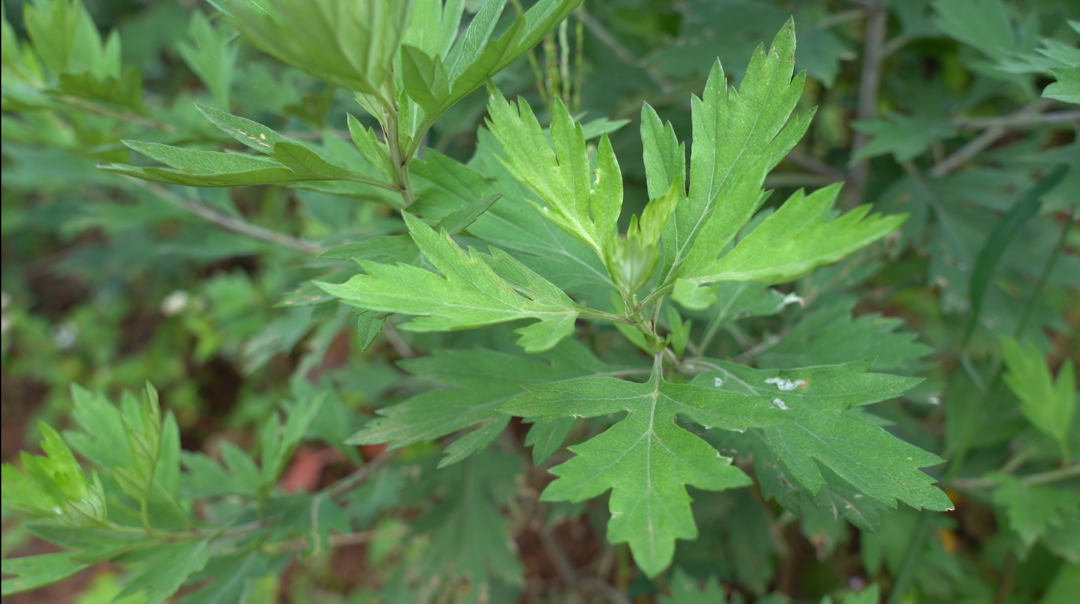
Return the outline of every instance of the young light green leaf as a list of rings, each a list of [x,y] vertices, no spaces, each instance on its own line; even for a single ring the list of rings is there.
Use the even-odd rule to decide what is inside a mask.
[[[1004,381],[1020,400],[1020,411],[1037,429],[1050,436],[1058,443],[1066,462],[1070,460],[1069,436],[1077,405],[1075,367],[1073,362],[1067,361],[1063,364],[1055,384],[1043,355],[1032,341],[1025,349],[1016,340],[1002,336],[1000,341],[1007,372],[1004,376]]]
[[[123,491],[144,506],[149,499],[161,450],[163,427],[157,393],[148,383],[142,405],[137,416],[124,416],[124,424],[128,445],[131,450],[131,464],[126,466],[113,467],[113,475]]]
[[[685,180],[686,171],[685,145],[678,142],[674,129],[670,122],[662,123],[656,112],[647,102],[642,107],[640,132],[643,146],[643,157],[646,173],[648,190],[650,198],[656,198],[666,194],[677,180]],[[685,188],[681,194],[685,198]]]
[[[47,456],[41,457],[22,452],[23,473],[6,462],[2,467],[3,499],[4,507],[38,517],[52,519],[71,526],[80,527],[98,525],[106,520],[106,502],[104,490],[96,475],[91,480],[87,479],[71,451],[57,432],[49,426],[42,423],[39,428],[42,434],[41,448]]]
[[[753,215],[764,199],[761,189],[766,173],[782,160],[806,131],[814,111],[791,120],[791,115],[801,96],[805,78],[804,73],[793,77],[795,38],[793,22],[789,21],[778,34],[768,52],[762,46],[756,50],[738,92],[728,89],[722,66],[716,62],[711,72],[702,98],[692,98],[693,124],[689,198],[679,205],[664,235],[665,261],[661,278],[669,282],[676,276],[686,276],[711,263]],[[668,157],[672,143],[666,142]],[[676,158],[670,165],[679,165]]]
[[[255,3],[248,0],[222,0],[233,17],[232,22],[242,35],[263,51],[319,79],[348,90],[381,96],[382,86],[390,72],[408,21],[412,6],[412,0],[377,0],[359,3],[349,0],[269,0],[264,3]]]
[[[356,118],[348,114],[348,126],[353,142],[367,161],[378,168],[388,182],[394,182],[396,178],[394,166],[385,142],[378,140],[373,129],[369,128],[365,129]]]
[[[547,501],[584,501],[612,489],[607,537],[611,543],[629,543],[637,564],[649,577],[659,574],[673,559],[676,539],[695,539],[697,533],[685,484],[708,490],[722,490],[751,484],[748,477],[704,441],[677,425],[675,415],[681,415],[709,428],[744,430],[750,427],[781,424],[790,418],[763,396],[735,394],[697,386],[665,383],[658,356],[650,381],[640,384],[607,377],[587,377],[554,384],[526,385],[526,392],[501,407],[505,412],[531,419],[559,419],[571,417],[593,417],[626,411],[627,417],[595,438],[569,449],[578,456],[552,470],[558,478],[547,487],[540,498]]]
[[[517,343],[531,353],[549,349],[573,332],[574,322],[583,309],[557,288],[508,255],[493,248],[490,256],[471,250],[465,252],[446,236],[438,234],[419,219],[405,213],[405,219],[411,235],[429,263],[443,275],[413,266],[399,265],[394,267],[362,261],[366,275],[358,275],[341,285],[318,283],[319,287],[348,303],[362,308],[418,316],[401,327],[414,331],[444,331],[470,328],[529,318],[539,318],[539,322],[517,330],[521,337]]]
[[[489,125],[505,155],[501,160],[508,171],[539,199],[530,201],[538,211],[565,231],[587,245],[610,266],[610,242],[616,241],[617,223],[622,203],[622,176],[610,143],[606,136],[602,137],[597,154],[597,169],[590,173],[590,162],[581,125],[573,120],[561,100],[556,99],[553,107],[550,144],[527,102],[520,98],[515,108],[496,91],[492,90],[489,106]]]
[[[790,423],[764,428],[760,432],[770,448],[798,482],[813,494],[827,483],[817,464],[823,464],[864,494],[891,507],[899,500],[917,508],[948,510],[954,506],[940,489],[931,486],[934,479],[917,469],[942,463],[940,458],[902,441],[863,417],[846,411],[853,408],[897,397],[922,380],[867,372],[873,360],[864,360],[845,364],[786,370],[758,370],[723,361],[700,361],[700,366],[711,370],[696,377],[692,383],[741,394],[767,396],[792,419]]]
[[[632,216],[625,239],[619,238],[609,241],[606,259],[612,280],[622,293],[632,295],[647,284],[654,272],[660,255],[659,238],[673,211],[684,195],[682,178],[678,177],[672,183],[668,191],[663,195],[650,201],[643,210],[639,221],[637,216]]]
[[[485,350],[436,350],[432,356],[401,361],[400,366],[414,376],[444,388],[432,390],[379,410],[379,416],[347,441],[351,444],[375,444],[388,443],[392,449],[430,441],[480,423],[503,417],[496,408],[521,392],[523,384],[542,384],[607,372],[614,369],[598,361],[580,344],[573,340],[565,340],[551,350],[539,354],[546,363],[524,356]]]
[[[906,217],[902,215],[883,217],[877,214],[866,217],[871,206],[862,206],[834,220],[828,220],[833,214],[830,209],[842,185],[836,184],[819,190],[806,197],[800,189],[777,211],[767,218],[727,254],[684,275],[677,284],[674,298],[689,308],[703,308],[702,303],[715,298],[694,290],[706,284],[724,281],[755,281],[770,284],[786,282],[806,274],[819,266],[836,261],[896,229]]]
[[[433,56],[424,51],[405,44],[401,49],[402,75],[406,92],[429,115],[437,112],[450,93],[447,75],[442,63],[441,57],[437,53]]]
[[[498,145],[489,131],[481,129],[478,134],[479,140],[477,157],[467,166],[429,149],[425,151],[425,160],[409,163],[417,198],[416,212],[425,216],[447,216],[493,195],[503,195],[503,201],[493,206],[469,227],[470,234],[502,249],[514,251],[521,262],[566,291],[585,286],[611,287],[610,277],[598,258],[586,246],[551,223],[526,203],[521,185],[495,160],[494,152]]]

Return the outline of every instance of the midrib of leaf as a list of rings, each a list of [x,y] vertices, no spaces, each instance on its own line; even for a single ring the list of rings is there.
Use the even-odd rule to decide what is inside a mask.
[[[758,111],[754,118],[753,125],[745,138],[735,159],[727,168],[719,185],[715,186],[717,173],[716,166],[716,130],[719,126],[720,106],[718,102],[713,109],[713,135],[710,139],[714,146],[708,149],[710,162],[714,168],[710,172],[709,191],[705,206],[695,222],[685,242],[677,242],[673,263],[665,280],[665,284],[672,281],[684,261],[683,254],[691,245],[703,222],[707,221],[716,205],[720,190],[749,147],[764,111]],[[762,106],[769,106],[777,87],[770,87],[768,95]],[[723,94],[730,101],[730,92],[725,81]],[[677,212],[671,217],[676,227],[675,232],[678,238]],[[706,104],[702,99],[701,104]]]
[[[431,439],[433,433],[441,437],[442,433],[439,427],[444,420],[440,417],[433,417],[429,420],[414,423],[404,424],[396,430],[380,430],[379,434],[394,435],[386,441],[396,440],[396,434],[405,433],[413,434],[413,430],[418,426],[432,426],[420,433],[410,438],[409,442],[424,442]],[[546,378],[536,379],[529,379],[518,376],[507,376],[501,378],[507,382],[518,381],[524,384],[528,383],[541,384],[554,384],[579,379],[583,377],[619,377],[627,375],[628,371],[616,371],[592,373],[551,380]],[[472,409],[478,411],[487,411],[497,407],[521,394],[521,389],[486,403],[473,405]],[[445,390],[468,390],[473,385],[456,385],[452,388],[448,388]],[[500,375],[488,373],[485,377],[492,379],[499,379]],[[475,375],[458,372],[459,375]]]

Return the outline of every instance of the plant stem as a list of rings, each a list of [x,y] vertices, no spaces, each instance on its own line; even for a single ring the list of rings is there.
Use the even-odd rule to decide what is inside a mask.
[[[392,95],[391,100],[384,108],[385,123],[382,124],[385,138],[395,173],[397,186],[402,197],[403,208],[407,208],[415,202],[415,198],[412,189],[408,165],[412,157],[412,152],[407,156],[403,153],[400,138],[399,109]],[[392,75],[387,77],[389,86],[393,86]]]
[[[882,63],[884,58],[883,47],[889,15],[887,8],[879,2],[865,3],[868,13],[856,117],[859,121],[872,120],[875,116],[880,86]],[[850,186],[848,202],[850,208],[864,203],[865,189],[869,174],[869,160],[863,159],[855,162],[851,169],[849,177]],[[851,155],[854,156],[870,142],[870,135],[857,131],[854,136]]]
[[[1048,99],[1038,99],[1038,100],[1011,115],[1001,119],[1003,123],[991,126],[956,152],[937,163],[929,171],[931,176],[938,178],[948,174],[1007,134],[1010,121],[1014,123],[1019,121],[1030,120],[1042,109],[1048,106],[1053,102]],[[965,127],[961,123],[959,127]]]
[[[129,177],[130,183],[160,199],[187,211],[222,229],[263,241],[275,244],[308,254],[319,254],[327,249],[314,243],[254,225],[196,202],[185,199],[162,186]]]
[[[365,480],[369,474],[383,466],[389,459],[395,455],[396,450],[387,450],[375,457],[347,476],[338,481],[327,489],[326,495],[331,499],[336,499],[360,485]]]
[[[1022,476],[1018,478],[1022,483],[1030,485],[1043,484],[1074,478],[1080,476],[1080,462],[1050,471]],[[958,488],[969,489],[992,488],[998,484],[992,480],[983,478],[954,479],[951,484]]]

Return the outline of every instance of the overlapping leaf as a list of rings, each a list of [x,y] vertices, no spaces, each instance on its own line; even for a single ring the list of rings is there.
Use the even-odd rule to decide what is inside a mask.
[[[549,142],[527,102],[521,98],[515,106],[493,91],[489,105],[490,127],[505,155],[503,164],[516,180],[527,186],[537,200],[530,200],[538,211],[565,231],[587,245],[609,265],[610,244],[616,240],[618,219],[622,204],[622,176],[610,142],[605,134],[601,139],[597,153],[597,169],[591,170],[582,126],[574,121],[560,99],[556,99],[553,111]]]
[[[863,494],[891,507],[900,501],[917,508],[948,510],[953,506],[942,491],[931,485],[935,480],[918,469],[941,463],[941,459],[901,440],[851,410],[857,407],[897,397],[921,380],[867,372],[873,360],[863,360],[845,364],[786,370],[758,370],[723,361],[700,362],[711,370],[696,377],[693,383],[735,393],[770,397],[774,404],[784,409],[792,421],[760,430],[762,437],[790,475],[811,493],[817,493],[827,482],[817,464],[821,463]]]
[[[756,50],[738,91],[728,89],[720,62],[714,64],[702,97],[692,99],[693,135],[690,170],[690,190],[686,202],[680,203],[665,233],[665,278],[670,275],[686,276],[714,260],[752,216],[764,199],[761,189],[766,173],[783,159],[805,132],[813,113],[791,119],[791,115],[801,95],[805,78],[802,73],[793,78],[795,39],[793,23],[789,21],[777,36],[768,52],[762,46]],[[657,189],[667,190],[675,176],[669,168],[663,171],[669,181],[657,184]],[[678,166],[681,159],[665,160],[666,166]],[[668,141],[663,147],[669,154],[675,146]],[[694,245],[700,239],[704,245]]]
[[[385,188],[393,188],[368,174],[360,173],[340,165],[320,150],[305,143],[291,140],[260,124],[205,106],[199,106],[199,110],[222,131],[243,144],[266,156],[258,156],[187,149],[156,143],[125,141],[126,146],[170,167],[139,167],[114,164],[103,166],[108,170],[150,181],[200,187],[230,187],[260,184],[295,184],[313,181],[341,181]]]
[[[526,203],[524,190],[494,157],[499,145],[490,132],[480,129],[477,155],[468,167],[433,151],[425,151],[425,161],[413,161],[410,166],[418,198],[417,211],[423,215],[444,216],[481,198],[501,193],[504,199],[480,217],[470,229],[470,233],[500,248],[517,252],[519,260],[564,290],[571,290],[587,286],[611,287],[610,277],[596,255],[591,253],[586,245],[558,228]]]
[[[549,501],[582,501],[612,490],[607,538],[612,543],[628,542],[638,565],[651,577],[671,563],[676,539],[694,539],[697,533],[685,484],[708,490],[722,490],[751,484],[748,477],[704,441],[677,425],[675,415],[681,415],[708,428],[735,430],[780,424],[788,420],[787,414],[770,404],[770,399],[756,394],[745,395],[689,385],[665,383],[658,360],[649,382],[640,384],[608,377],[589,377],[557,383],[526,386],[526,392],[501,407],[504,411],[531,419],[548,421],[571,417],[593,417],[626,411],[629,415],[602,434],[570,449],[578,456],[551,471],[559,477],[546,488],[541,499]]]
[[[257,47],[282,61],[298,68],[317,78],[348,90],[380,95],[381,87],[390,71],[409,18],[412,0],[377,0],[359,3],[348,0],[224,0],[223,3],[232,14],[235,27]]]
[[[490,256],[472,250],[464,251],[445,235],[441,235],[418,219],[406,213],[405,218],[412,237],[428,262],[442,275],[419,267],[404,265],[392,266],[361,262],[368,274],[358,275],[341,285],[318,283],[324,290],[350,304],[372,310],[418,316],[403,325],[404,329],[416,331],[442,331],[470,328],[529,318],[540,319],[537,323],[518,329],[520,345],[531,353],[549,349],[573,332],[575,320],[583,309],[559,289],[505,253],[493,248]]]
[[[716,296],[702,285],[724,281],[754,281],[766,283],[782,283],[804,275],[822,265],[834,262],[895,230],[905,220],[903,215],[884,217],[877,215],[867,216],[871,206],[864,205],[834,220],[831,208],[840,189],[839,183],[819,190],[807,196],[800,190],[726,254],[685,274],[676,283],[673,298],[690,308],[702,308],[714,302]]]
[[[539,356],[548,362],[539,362],[524,356],[485,350],[437,350],[432,356],[403,361],[399,364],[411,374],[426,381],[446,387],[423,393],[379,411],[381,417],[369,423],[348,441],[354,444],[371,444],[390,443],[391,449],[433,440],[479,423],[481,431],[490,426],[498,428],[493,435],[479,444],[486,447],[507,424],[507,417],[498,411],[499,406],[522,392],[523,385],[552,383],[586,375],[602,374],[613,369],[597,360],[579,342],[567,340]],[[443,465],[463,458],[459,455],[444,459]],[[552,446],[561,444],[561,439]]]

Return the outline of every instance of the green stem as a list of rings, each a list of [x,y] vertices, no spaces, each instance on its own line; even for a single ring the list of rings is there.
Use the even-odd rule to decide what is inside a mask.
[[[1053,470],[1019,477],[1020,482],[1028,485],[1043,484],[1064,480],[1080,476],[1080,464],[1072,464],[1067,466]],[[970,479],[957,479],[951,483],[958,488],[968,489],[991,488],[998,484],[990,479],[982,478],[972,478]]]

